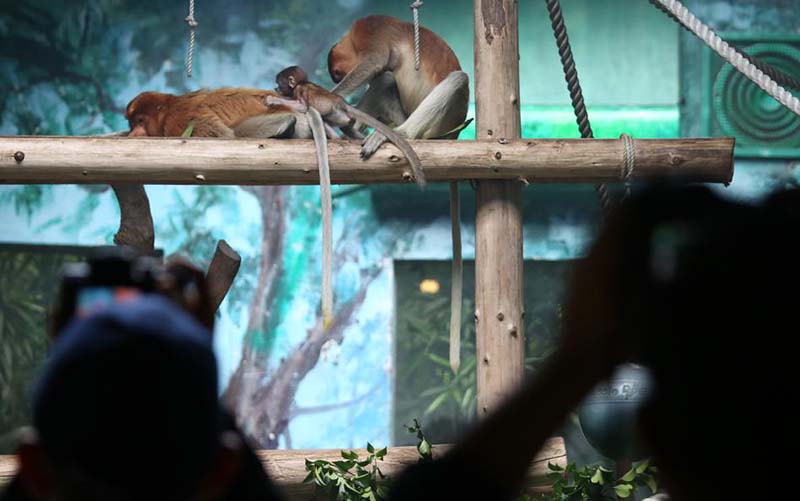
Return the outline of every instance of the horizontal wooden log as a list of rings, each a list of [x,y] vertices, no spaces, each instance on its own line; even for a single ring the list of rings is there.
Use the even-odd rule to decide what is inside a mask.
[[[266,450],[257,452],[268,475],[284,490],[288,500],[308,500],[313,492],[313,485],[302,484],[302,480],[306,477],[305,459],[316,459],[338,460],[342,458],[339,449],[328,450]],[[548,462],[565,467],[567,460],[565,444],[562,438],[556,437],[547,441],[531,465],[527,477],[528,490],[532,492],[542,492],[547,491],[551,483],[546,476]],[[392,447],[380,465],[382,473],[396,478],[402,469],[416,463],[419,457],[415,447]],[[17,466],[16,456],[0,456],[0,488],[7,484],[16,472]],[[433,448],[435,458],[447,451],[448,445],[438,445]],[[356,450],[360,457],[365,457],[367,453],[364,449]]]
[[[210,139],[14,136],[0,138],[0,184],[88,184],[111,183],[254,185],[297,184],[318,184],[318,173],[313,142],[309,140]],[[515,140],[447,141],[411,141],[422,161],[428,181],[437,182],[472,179],[518,179],[530,182],[620,182],[623,169],[623,146],[621,140],[547,139]],[[636,157],[634,180],[670,176],[684,181],[728,183],[732,180],[734,139],[730,138],[707,139],[635,139]],[[410,180],[410,169],[402,154],[392,145],[383,146],[369,161],[360,159],[360,143],[352,141],[329,141],[332,182],[339,184],[396,183]]]

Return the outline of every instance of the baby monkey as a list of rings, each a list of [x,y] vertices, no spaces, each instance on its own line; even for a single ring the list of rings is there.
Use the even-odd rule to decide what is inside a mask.
[[[325,124],[326,134],[330,137],[338,137],[331,126],[338,127],[349,137],[362,140],[364,136],[355,128],[356,120],[373,128],[388,138],[406,157],[411,167],[415,180],[420,186],[424,186],[426,181],[419,157],[405,138],[372,116],[348,104],[342,97],[327,90],[320,86],[308,81],[308,74],[298,66],[292,66],[284,69],[276,76],[277,92],[285,98],[269,96],[266,101],[268,105],[284,105],[300,112],[305,112],[310,107],[318,111]]]

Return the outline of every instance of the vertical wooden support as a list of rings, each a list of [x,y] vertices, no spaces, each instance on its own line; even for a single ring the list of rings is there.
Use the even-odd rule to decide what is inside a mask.
[[[524,372],[523,285],[521,183],[514,181],[480,181],[477,188],[475,253],[476,267],[476,308],[477,394],[478,416],[483,417],[519,385]],[[518,0],[474,0],[475,35],[475,86],[477,139],[503,140],[520,138],[518,18]]]

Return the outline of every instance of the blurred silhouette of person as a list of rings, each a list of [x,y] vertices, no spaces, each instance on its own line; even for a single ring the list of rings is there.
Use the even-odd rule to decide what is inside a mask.
[[[739,470],[752,470],[754,462],[782,457],[785,437],[796,435],[790,410],[797,370],[787,336],[797,332],[800,273],[800,190],[781,192],[754,206],[724,201],[706,189],[658,187],[630,198],[606,221],[586,259],[577,264],[566,304],[561,346],[544,368],[441,458],[409,468],[394,484],[391,500],[475,499],[512,500],[523,486],[524,475],[535,454],[571,411],[597,383],[610,376],[617,365],[631,359],[651,368],[656,390],[641,411],[639,430],[652,454],[667,492],[673,501],[741,498],[749,482],[736,475]],[[786,483],[754,481],[753,494],[759,499],[786,499]]]
[[[266,500],[279,499],[260,462],[218,403],[218,375],[209,328],[166,296],[146,293],[131,301],[114,304],[87,317],[74,319],[58,334],[34,394],[32,427],[22,433],[18,450],[19,472],[0,499],[4,501],[41,500],[83,501],[100,500]]]

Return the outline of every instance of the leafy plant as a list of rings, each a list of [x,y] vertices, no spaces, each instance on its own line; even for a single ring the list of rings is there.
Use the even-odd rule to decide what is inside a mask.
[[[308,473],[303,483],[314,483],[316,487],[316,495],[324,499],[335,501],[381,501],[387,498],[388,492],[391,486],[391,479],[382,473],[378,465],[388,453],[387,448],[377,449],[371,444],[367,443],[367,456],[361,460],[357,452],[341,450],[342,460],[335,461],[306,459],[305,464]],[[407,430],[418,437],[417,450],[420,456],[420,461],[427,461],[432,459],[432,447],[426,438],[418,420],[414,418],[412,426],[406,426]]]
[[[412,426],[405,426],[409,433],[416,434],[418,441],[417,446],[417,450],[421,458],[421,461],[425,461],[432,460],[432,445],[427,440],[421,426],[416,418],[414,418]]]
[[[554,481],[552,493],[538,497],[522,496],[518,501],[604,501],[630,498],[639,487],[646,487],[654,494],[659,490],[656,478],[657,468],[651,465],[649,459],[635,465],[621,477],[616,478],[611,470],[599,465],[591,465],[579,469],[575,463],[570,463],[565,467],[549,463],[550,472],[547,477]]]
[[[376,501],[385,499],[388,491],[387,479],[381,471],[378,464],[387,455],[387,447],[377,450],[368,442],[367,447],[368,455],[362,460],[355,451],[341,451],[342,460],[335,461],[321,460],[306,460],[305,465],[309,473],[303,483],[315,483],[317,495],[332,500],[350,501],[363,500]]]
[[[29,396],[33,379],[45,356],[47,342],[46,329],[46,307],[52,304],[56,290],[53,278],[58,277],[63,263],[79,259],[79,254],[43,250],[34,248],[24,249],[12,245],[0,247],[0,454],[12,453],[15,446],[14,432],[18,427],[29,424]]]

